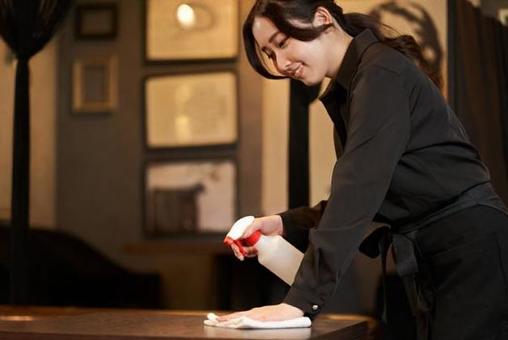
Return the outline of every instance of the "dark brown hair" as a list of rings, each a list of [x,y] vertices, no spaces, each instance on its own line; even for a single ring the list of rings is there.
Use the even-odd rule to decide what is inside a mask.
[[[281,32],[290,37],[303,41],[311,41],[320,36],[324,31],[333,26],[333,24],[324,25],[319,27],[296,27],[290,21],[311,24],[314,20],[314,15],[318,7],[326,8],[345,32],[354,37],[366,29],[370,29],[381,42],[397,50],[415,62],[422,71],[441,89],[443,80],[438,72],[433,71],[429,63],[425,58],[421,48],[412,36],[399,34],[392,28],[382,23],[370,16],[358,13],[350,13],[344,14],[342,8],[332,0],[257,0],[250,12],[243,25],[243,37],[245,49],[249,62],[256,71],[263,76],[270,79],[281,79],[287,77],[275,75],[268,71],[260,55],[259,47],[256,42],[252,32],[253,21],[257,17],[265,17],[272,21]]]

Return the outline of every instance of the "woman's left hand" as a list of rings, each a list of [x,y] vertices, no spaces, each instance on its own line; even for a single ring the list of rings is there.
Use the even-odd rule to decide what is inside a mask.
[[[255,320],[262,321],[280,321],[292,319],[304,316],[304,314],[302,310],[298,308],[291,305],[284,303],[275,305],[271,305],[255,308],[247,311],[237,312],[220,316],[216,319],[220,322],[226,321],[243,316],[245,316]]]

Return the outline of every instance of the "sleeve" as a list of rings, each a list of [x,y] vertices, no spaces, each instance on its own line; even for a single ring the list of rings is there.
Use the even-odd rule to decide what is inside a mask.
[[[402,75],[379,66],[370,66],[357,73],[351,87],[350,117],[347,129],[347,139],[342,156],[337,161],[332,172],[331,194],[317,227],[309,231],[309,245],[292,286],[284,301],[303,310],[310,317],[317,315],[326,301],[334,292],[337,284],[349,266],[368,227],[372,222],[384,199],[389,187],[394,170],[406,147],[409,139],[410,121],[409,95],[404,88]]]
[[[305,252],[308,247],[308,239],[309,229],[316,227],[320,220],[327,203],[328,202],[324,200],[312,207],[299,207],[277,214],[282,217],[283,225],[283,237],[297,248],[303,252]]]

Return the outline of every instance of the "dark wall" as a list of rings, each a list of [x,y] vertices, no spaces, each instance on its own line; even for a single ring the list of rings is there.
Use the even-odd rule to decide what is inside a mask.
[[[508,0],[481,0],[481,6],[482,12],[486,15],[498,18],[498,10],[501,8],[508,8]]]
[[[230,152],[237,158],[239,171],[238,204],[238,215],[259,214],[261,202],[261,80],[248,66],[243,54],[235,61],[186,65],[145,65],[143,54],[143,15],[144,1],[134,0],[110,1],[78,1],[78,3],[116,2],[119,10],[118,31],[117,37],[110,41],[90,41],[76,40],[73,33],[74,13],[66,24],[59,39],[59,53],[57,141],[57,197],[56,206],[57,228],[72,232],[126,265],[133,265],[137,260],[121,251],[126,244],[145,240],[142,230],[142,184],[144,163],[151,159],[168,159],[174,155],[165,153],[149,153],[144,149],[143,132],[143,99],[142,88],[143,80],[147,75],[177,72],[211,70],[235,70],[238,76],[239,126],[239,142]],[[71,111],[72,85],[71,73],[73,60],[77,58],[115,55],[118,59],[118,109],[113,113],[101,115],[77,115]],[[240,4],[241,18],[246,14],[251,2],[242,0]]]

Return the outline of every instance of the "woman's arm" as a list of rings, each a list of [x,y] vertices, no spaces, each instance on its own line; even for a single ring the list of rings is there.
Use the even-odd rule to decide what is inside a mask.
[[[317,226],[326,207],[327,201],[323,200],[313,207],[301,207],[292,209],[278,214],[282,218],[283,224],[283,234],[282,236],[297,248],[303,252],[305,252],[308,246],[308,239],[309,229],[313,228]]]
[[[378,65],[370,65],[359,71],[353,80],[349,122],[347,128],[347,139],[342,156],[336,162],[332,176],[331,194],[317,227],[309,230],[310,243],[294,282],[284,302],[299,308],[311,316],[317,314],[327,299],[334,293],[336,285],[345,271],[349,266],[367,229],[381,205],[387,193],[395,168],[406,148],[409,139],[410,121],[409,92],[403,83],[403,76],[396,72]]]

